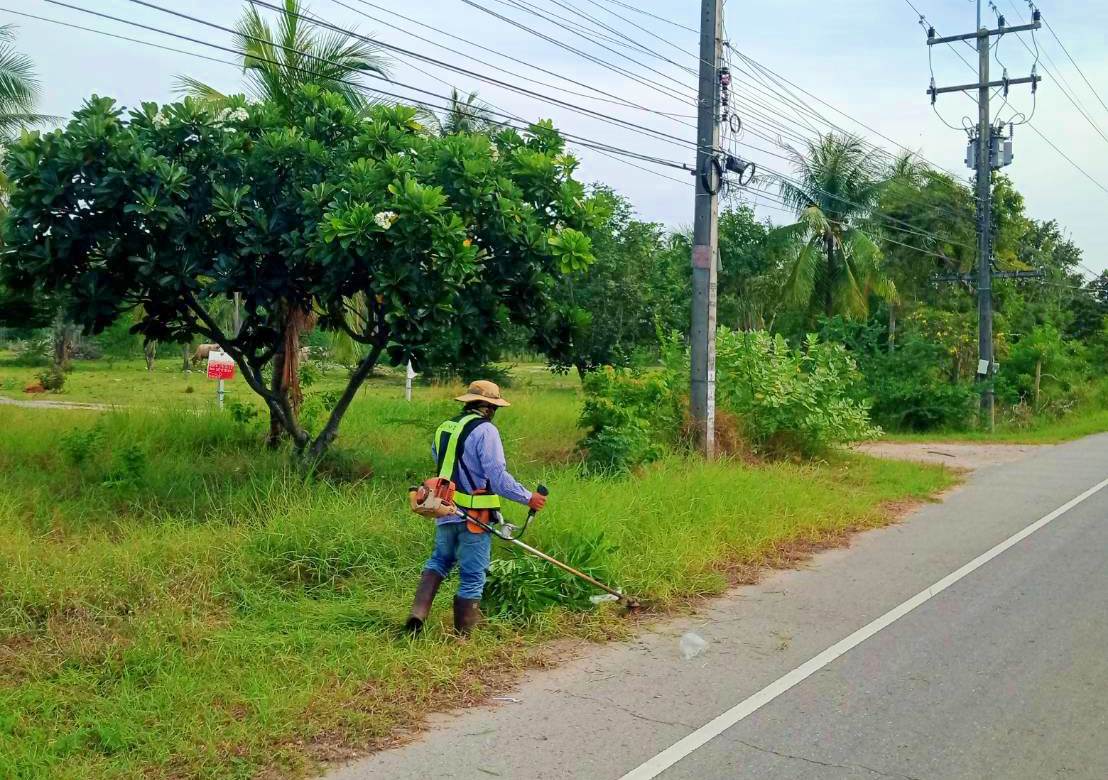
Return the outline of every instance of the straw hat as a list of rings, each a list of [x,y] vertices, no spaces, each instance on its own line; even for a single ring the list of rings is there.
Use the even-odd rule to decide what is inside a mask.
[[[456,401],[466,403],[478,401],[483,402],[499,407],[511,406],[509,402],[502,398],[499,386],[492,382],[484,380],[473,381],[469,386],[467,393],[455,398]]]

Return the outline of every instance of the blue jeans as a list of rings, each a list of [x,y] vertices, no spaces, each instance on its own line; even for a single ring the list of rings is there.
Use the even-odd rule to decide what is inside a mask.
[[[486,579],[486,573],[491,561],[491,533],[474,533],[468,530],[464,522],[441,524],[437,526],[434,550],[424,569],[434,571],[446,578],[456,563],[458,565],[460,582],[457,595],[462,598],[477,600],[481,599]]]

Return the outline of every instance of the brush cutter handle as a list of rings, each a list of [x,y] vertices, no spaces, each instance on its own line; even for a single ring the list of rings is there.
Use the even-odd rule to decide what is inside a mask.
[[[549,489],[543,484],[539,484],[536,488],[534,492],[545,497],[549,495]],[[528,524],[532,519],[533,520],[538,511],[537,509],[532,509],[528,512],[527,519]]]

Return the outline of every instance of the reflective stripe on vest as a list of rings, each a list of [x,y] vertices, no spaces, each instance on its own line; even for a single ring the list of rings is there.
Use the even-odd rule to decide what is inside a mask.
[[[439,477],[458,483],[455,473],[459,467],[465,468],[461,462],[463,452],[458,450],[460,445],[464,452],[464,443],[461,442],[462,436],[468,426],[476,421],[486,421],[482,415],[468,414],[456,419],[445,421],[437,430],[435,436],[435,445],[440,455]],[[473,495],[456,490],[454,500],[457,506],[468,509],[501,509],[500,498],[494,494],[483,494]],[[441,446],[444,435],[448,437],[445,447]]]

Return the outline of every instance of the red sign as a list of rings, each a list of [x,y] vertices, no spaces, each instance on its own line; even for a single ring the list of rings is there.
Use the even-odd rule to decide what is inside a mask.
[[[207,368],[207,378],[212,379],[233,379],[235,371],[235,365],[234,361],[230,356],[223,352],[214,350],[209,353]]]

